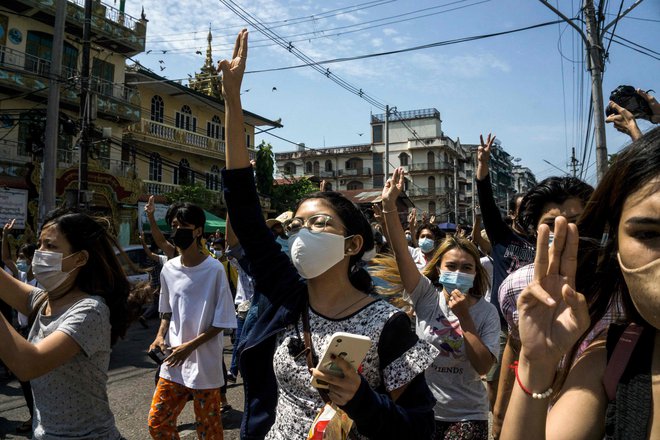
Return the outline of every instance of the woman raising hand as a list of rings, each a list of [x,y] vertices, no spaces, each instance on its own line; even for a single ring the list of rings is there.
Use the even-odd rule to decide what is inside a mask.
[[[416,329],[418,337],[429,342],[441,351],[426,372],[426,380],[437,401],[435,408],[435,439],[488,439],[488,404],[486,390],[480,378],[492,367],[498,353],[499,320],[494,306],[482,299],[487,287],[487,275],[481,263],[476,247],[466,238],[449,235],[440,245],[421,274],[407,249],[406,239],[397,212],[396,201],[403,188],[404,171],[398,167],[385,185],[382,194],[383,212],[388,233],[403,287],[410,295],[416,316]]]
[[[247,30],[238,35],[232,61],[220,61],[226,107],[227,147],[227,168],[223,172],[223,189],[232,225],[250,263],[257,290],[263,295],[258,317],[244,343],[238,366],[245,383],[245,410],[240,437],[255,439],[306,439],[314,418],[327,399],[340,406],[354,422],[351,435],[358,438],[395,439],[408,438],[429,439],[433,430],[432,413],[433,399],[422,374],[433,358],[434,348],[419,340],[411,330],[409,318],[396,308],[372,295],[374,285],[364,267],[375,246],[370,224],[356,205],[337,192],[320,192],[308,195],[300,201],[288,229],[291,260],[283,252],[265,223],[256,191],[253,172],[244,140],[244,126],[240,92],[247,53]],[[306,360],[307,344],[320,357],[337,331],[369,336],[372,344],[358,372],[340,357],[335,361],[344,373],[340,376],[332,376],[315,368],[310,369]],[[312,376],[329,383],[327,397],[310,385]]]

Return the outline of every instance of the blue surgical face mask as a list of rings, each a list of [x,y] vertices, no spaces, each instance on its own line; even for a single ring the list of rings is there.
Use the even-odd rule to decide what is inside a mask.
[[[22,272],[28,272],[29,266],[28,262],[24,259],[18,259],[16,263],[17,269]]]
[[[470,274],[457,271],[440,271],[439,283],[442,284],[446,291],[450,293],[454,290],[458,290],[464,294],[467,294],[469,290],[473,287],[475,276],[475,274]]]
[[[434,249],[435,245],[435,241],[429,238],[425,237],[421,238],[418,242],[419,248],[423,251],[421,252],[427,253],[431,252]]]

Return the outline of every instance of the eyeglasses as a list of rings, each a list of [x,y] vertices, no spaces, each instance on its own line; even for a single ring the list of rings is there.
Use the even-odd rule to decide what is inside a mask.
[[[286,227],[286,232],[288,236],[291,236],[297,234],[301,228],[306,228],[313,233],[319,233],[324,232],[329,222],[333,219],[331,216],[324,214],[318,214],[309,217],[305,220],[298,217],[293,218],[291,222]]]

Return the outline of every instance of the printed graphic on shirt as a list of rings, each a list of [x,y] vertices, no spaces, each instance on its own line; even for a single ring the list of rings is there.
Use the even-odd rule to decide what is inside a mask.
[[[505,251],[504,258],[507,259],[507,258],[511,260],[507,273],[511,273],[521,267],[529,264],[534,261],[535,255],[535,250],[532,248],[524,247],[514,244],[509,244]]]
[[[450,357],[457,359],[464,359],[464,354],[462,349],[464,342],[463,333],[458,320],[452,322],[440,313],[436,319],[440,326],[439,328],[435,325],[429,327],[429,332],[439,338],[436,347],[440,349],[440,353],[439,356]]]

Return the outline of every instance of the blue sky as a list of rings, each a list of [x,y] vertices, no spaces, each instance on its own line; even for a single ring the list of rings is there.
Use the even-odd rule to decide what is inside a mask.
[[[326,65],[333,74],[376,99],[401,111],[435,107],[440,111],[445,134],[464,143],[477,143],[480,133],[494,132],[506,150],[541,178],[561,173],[545,161],[567,170],[572,145],[580,159],[590,153],[584,148],[590,84],[579,37],[574,29],[562,24],[497,37],[403,53]],[[357,56],[413,47],[448,40],[517,29],[558,19],[556,15],[537,0],[410,1],[406,0],[253,0],[235,2],[313,61]],[[247,72],[302,64],[293,54],[275,44],[217,0],[145,0],[141,3],[128,0],[125,12],[138,17],[142,5],[149,20],[146,49],[152,52],[134,57],[145,66],[170,79],[181,79],[197,72],[204,62],[209,24],[213,31],[213,61],[230,56],[236,33],[242,26],[251,30]],[[284,128],[273,131],[277,136],[315,148],[367,143],[370,138],[369,114],[383,111],[344,89],[310,67],[273,72],[248,73],[244,80],[243,108],[273,120],[281,118]],[[659,61],[612,42],[603,82],[604,100],[615,87],[623,83],[660,92]],[[646,0],[617,25],[615,35],[660,53],[660,0]],[[607,126],[608,153],[615,152],[627,143],[627,137]],[[277,152],[294,150],[294,145],[268,135],[257,135],[256,142],[267,140]],[[576,16],[582,1],[550,0],[569,17]],[[595,154],[593,150],[583,176],[595,183]],[[621,2],[607,2],[606,24],[615,18]],[[634,1],[624,0],[624,11]],[[643,131],[651,125],[641,122]]]

